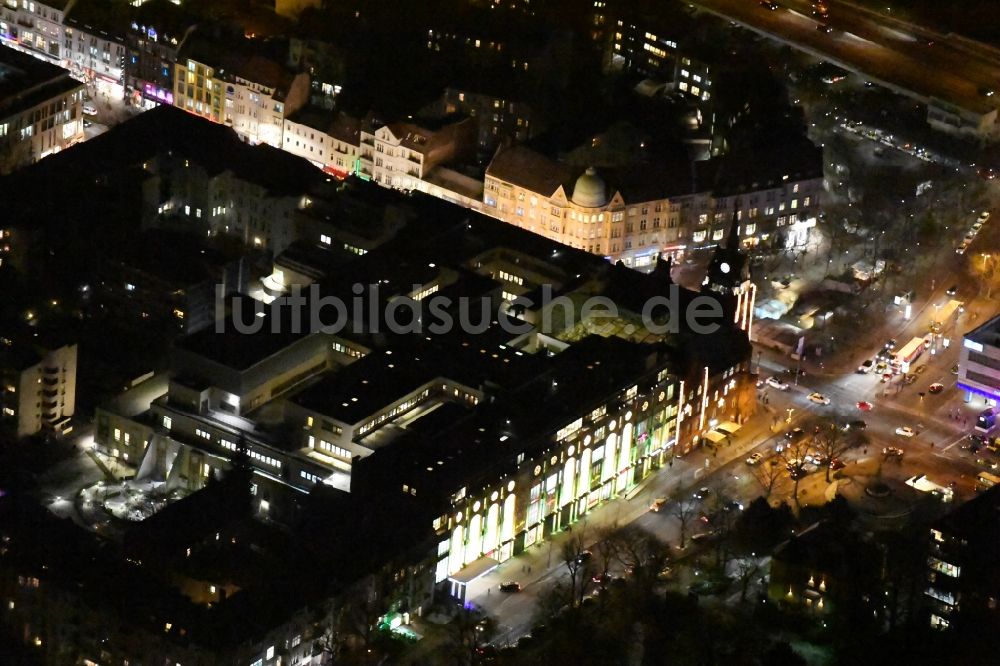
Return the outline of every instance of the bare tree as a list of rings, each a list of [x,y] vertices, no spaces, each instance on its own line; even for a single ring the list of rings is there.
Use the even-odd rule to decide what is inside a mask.
[[[592,570],[591,557],[584,546],[584,534],[580,532],[574,532],[571,538],[567,539],[562,545],[561,554],[570,575],[569,605],[574,608],[578,607],[582,602],[587,590]]]
[[[986,287],[986,298],[990,300],[994,289],[1000,286],[1000,262],[993,254],[980,252],[975,254],[968,255],[968,262],[967,267],[970,274],[978,284],[981,294],[983,287]]]
[[[495,622],[480,611],[467,609],[462,607],[449,624],[446,642],[447,650],[454,659],[453,663],[459,666],[474,666],[480,662],[479,649],[487,644],[495,631]]]
[[[697,511],[697,506],[691,499],[690,489],[678,488],[671,497],[671,501],[669,505],[669,512],[672,517],[677,520],[679,529],[679,548],[684,549],[686,545],[687,533],[691,522]]]
[[[783,477],[783,467],[779,457],[773,457],[762,461],[757,465],[751,467],[751,473],[755,480],[759,483],[762,488],[764,498],[769,499],[778,484],[779,480]]]
[[[535,624],[543,624],[551,621],[557,617],[563,610],[569,606],[572,597],[569,589],[561,582],[557,582],[539,592],[536,605],[535,620]]]
[[[618,560],[626,570],[631,572],[638,585],[647,588],[651,587],[656,577],[669,560],[669,555],[664,544],[649,533],[635,529],[619,530],[616,535]]]
[[[813,448],[820,456],[821,461],[825,469],[825,481],[830,483],[831,460],[840,457],[849,450],[864,445],[867,439],[863,432],[857,429],[844,430],[835,421],[825,420],[816,423],[814,427]]]
[[[764,559],[752,554],[740,560],[736,566],[736,576],[740,586],[741,594],[740,599],[741,603],[745,602],[749,587],[753,580],[761,570]]]
[[[801,506],[799,498],[799,484],[803,474],[804,459],[810,452],[811,438],[806,435],[795,440],[788,441],[777,455],[779,459],[791,476],[793,484],[792,492],[796,509],[801,510]]]
[[[619,549],[621,545],[621,538],[619,530],[616,523],[608,526],[600,528],[597,532],[597,541],[596,545],[597,557],[597,570],[601,574],[602,588],[604,585],[612,562],[618,559]]]

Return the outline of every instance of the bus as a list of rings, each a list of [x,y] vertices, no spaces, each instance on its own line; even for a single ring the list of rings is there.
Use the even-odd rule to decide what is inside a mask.
[[[930,331],[935,334],[943,332],[941,331],[950,325],[951,321],[956,314],[963,311],[963,302],[952,299],[944,305],[936,309],[935,317],[930,326]]]
[[[997,485],[1000,484],[1000,477],[988,472],[982,472],[977,475],[977,482],[976,480],[977,489],[988,489]]]
[[[923,337],[915,337],[904,346],[893,353],[892,364],[902,372],[908,372],[910,365],[918,359],[925,349],[925,341]]]

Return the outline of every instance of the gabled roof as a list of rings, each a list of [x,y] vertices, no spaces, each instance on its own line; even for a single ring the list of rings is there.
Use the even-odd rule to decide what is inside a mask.
[[[519,145],[500,149],[486,169],[486,175],[547,196],[552,195],[561,185],[569,192],[574,179],[575,169],[557,162],[539,153]]]

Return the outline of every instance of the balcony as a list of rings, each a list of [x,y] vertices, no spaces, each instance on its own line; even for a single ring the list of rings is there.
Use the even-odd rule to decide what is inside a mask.
[[[49,375],[54,374],[58,374],[61,368],[57,367],[44,367],[43,370],[44,373]]]
[[[44,377],[42,381],[45,386],[57,386],[59,383],[59,379],[55,377]]]

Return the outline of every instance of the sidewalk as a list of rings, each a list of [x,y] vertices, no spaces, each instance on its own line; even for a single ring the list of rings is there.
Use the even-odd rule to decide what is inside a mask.
[[[467,599],[491,614],[497,614],[499,607],[508,597],[497,593],[497,586],[503,582],[515,580],[525,588],[547,581],[554,576],[566,575],[562,554],[563,544],[581,533],[585,535],[583,541],[586,548],[594,546],[599,530],[610,526],[624,527],[647,513],[654,497],[669,497],[680,488],[689,488],[705,481],[706,475],[743,456],[774,433],[771,423],[772,415],[761,405],[756,415],[746,423],[732,439],[732,444],[719,446],[715,451],[700,449],[683,458],[674,458],[672,465],[662,469],[643,482],[643,487],[626,499],[616,497],[590,511],[585,517],[562,532],[552,536],[544,542],[534,545],[469,585]],[[500,623],[510,625],[502,616],[497,618]]]

